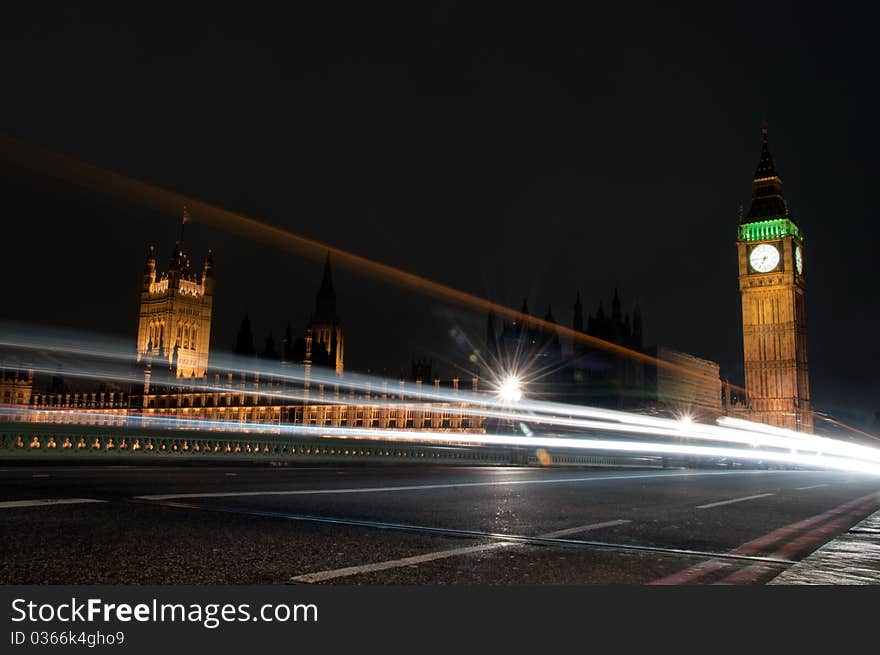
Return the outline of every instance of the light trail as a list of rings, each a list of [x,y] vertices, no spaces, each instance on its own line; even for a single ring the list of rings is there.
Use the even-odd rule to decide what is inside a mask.
[[[561,405],[556,402],[545,408],[539,400],[525,404],[525,410],[540,410],[541,414],[512,410],[508,401],[495,399],[491,396],[472,396],[469,402],[476,403],[478,407],[462,407],[463,399],[452,394],[433,393],[435,400],[456,405],[455,411],[463,415],[514,422],[520,421],[581,430],[597,430],[622,434],[651,435],[677,439],[694,439],[726,442],[757,446],[809,449],[812,444],[797,432],[794,439],[785,435],[760,434],[737,429],[729,429],[694,423],[684,424],[678,421],[597,408]],[[276,389],[268,393],[264,390],[239,388],[196,382],[186,391],[196,393],[232,393],[254,396],[265,396],[284,401],[306,401],[310,397],[304,393]],[[107,370],[106,369],[67,371],[68,375],[85,378],[137,383],[141,380],[135,375],[117,374]],[[364,405],[380,408],[398,407],[400,403],[377,399],[347,399],[341,397],[317,403],[323,404],[353,406]],[[852,449],[851,444],[841,444],[846,447],[846,454],[880,459],[880,452],[867,449],[863,452]],[[406,406],[429,413],[436,413],[443,410],[423,402],[409,402]],[[833,443],[822,444],[824,451],[833,453],[837,450],[832,440],[826,440]],[[547,413],[560,408],[568,410],[569,416]],[[50,413],[60,411],[34,407],[35,412]],[[55,369],[34,369],[44,373],[54,373]],[[65,415],[75,418],[79,414],[70,411]],[[571,418],[572,414],[593,418]],[[231,425],[225,421],[218,425]],[[84,416],[96,416],[94,412]]]
[[[487,407],[456,407],[455,411],[464,415],[515,422],[522,421],[572,429],[615,433],[622,435],[652,436],[676,440],[698,440],[739,444],[753,448],[772,447],[792,452],[811,451],[820,456],[833,455],[880,463],[880,450],[848,444],[830,439],[806,437],[800,433],[774,435],[764,432],[728,428],[635,415],[628,417],[622,412],[614,412],[615,421],[579,419],[554,415],[531,415],[505,409],[495,409]],[[92,411],[44,408],[18,408],[11,406],[4,411],[9,414],[29,415],[55,422],[58,417],[66,417],[77,423],[94,423],[96,418],[163,427],[213,429],[230,432],[288,431],[288,425],[253,423],[230,420],[191,419],[178,416],[157,416],[140,413],[133,413],[123,416]],[[397,440],[408,440],[413,432],[397,429],[388,431],[377,428],[332,428],[348,434],[354,433],[375,438],[391,435]],[[438,413],[436,407],[419,403],[407,403],[408,407],[428,413]],[[271,395],[283,400],[304,400],[304,395],[279,392]],[[296,430],[322,434],[331,428],[292,426]],[[378,401],[366,403],[369,407],[399,407],[399,403]],[[454,440],[458,443],[472,443],[473,435],[460,433]],[[199,386],[208,392],[230,392],[229,387]],[[108,379],[107,372],[80,373],[86,377]],[[329,404],[360,405],[365,403],[339,399]],[[258,392],[236,389],[235,393],[263,395]],[[594,410],[597,415],[606,415],[608,410]],[[577,407],[587,414],[592,409]],[[644,419],[648,419],[651,425],[644,425]],[[628,422],[622,422],[627,418],[634,419]]]
[[[872,434],[850,425],[844,422],[830,417],[822,413],[813,411],[812,414],[814,417],[825,421],[849,431],[874,440],[876,441],[880,441],[880,437]]]
[[[285,366],[255,359],[220,353],[212,356],[214,367],[230,373],[290,383],[301,383],[373,393],[385,392],[405,397],[449,403],[472,403],[510,410],[511,403],[501,398],[494,398],[489,394],[461,389],[454,391],[445,391],[429,385],[419,385],[409,382],[393,382],[386,379],[360,374],[355,377],[341,377],[331,370],[313,366],[308,374],[301,365]],[[0,345],[37,351],[41,353],[52,352],[65,355],[75,354],[120,362],[127,365],[132,359],[130,345],[104,337],[72,338],[66,333],[41,335],[39,327],[0,323]],[[547,414],[636,423],[648,426],[667,427],[671,420],[622,411],[533,399],[525,397],[514,404],[524,413]],[[31,370],[97,379],[113,378],[121,382],[143,383],[143,375],[121,374],[110,369],[94,369],[90,371],[71,369],[51,369],[29,366]],[[223,383],[213,384],[195,379],[175,378],[172,384],[186,390],[214,392],[230,392],[230,387]],[[287,396],[277,390],[265,391],[243,387],[241,380],[233,379],[236,393],[285,397],[296,400],[305,400],[305,395]],[[694,430],[713,429],[701,424],[691,424]],[[345,401],[324,398],[329,405]],[[14,367],[15,363],[3,363],[7,367]],[[158,372],[162,366],[157,366],[153,372]],[[159,386],[169,383],[156,381]]]
[[[706,381],[716,381],[709,375],[573,329],[532,316],[455,288],[295,233],[247,216],[93,165],[82,162],[65,155],[1,136],[0,140],[16,164],[62,179],[72,179],[97,191],[126,198],[174,216],[183,206],[187,207],[193,220],[214,226],[235,234],[257,239],[275,247],[282,247],[320,260],[328,252],[344,267],[411,290],[485,312],[492,312],[509,320],[528,322],[532,326],[541,328],[608,352]],[[741,386],[729,385],[739,391],[746,391]]]
[[[650,441],[638,441],[558,436],[526,436],[511,434],[456,434],[374,428],[350,428],[288,424],[272,425],[257,423],[240,423],[160,417],[137,416],[143,427],[169,428],[169,423],[175,423],[173,429],[198,429],[202,431],[216,424],[225,433],[247,433],[281,434],[293,437],[300,436],[403,443],[418,442],[434,445],[442,444],[453,445],[517,447],[529,449],[540,448],[611,452],[644,455],[670,455],[709,458],[723,458],[801,466],[811,468],[832,469],[876,475],[880,475],[880,466],[876,462],[844,457],[754,449],[669,443]]]
[[[147,206],[172,215],[185,206],[190,209],[191,218],[243,236],[254,237],[273,246],[279,246],[320,260],[329,251],[344,267],[435,297],[456,302],[469,308],[494,313],[509,320],[524,321],[532,325],[615,354],[707,381],[717,381],[709,375],[576,330],[529,315],[469,293],[367,258],[232,211],[74,159],[68,156],[0,135],[5,151],[16,164],[62,179],[72,179],[95,190],[140,202]],[[817,412],[811,412],[815,417],[862,436],[880,441],[879,437]],[[743,386],[727,384],[738,392],[747,392]]]
[[[805,443],[819,450],[826,450],[841,453],[853,453],[857,454],[875,450],[861,445],[848,443],[840,440],[813,434],[812,435],[782,428],[731,417],[719,417],[716,422],[721,426],[736,428],[786,438]]]
[[[690,439],[800,450],[878,461],[879,450],[840,441],[725,417],[719,419],[720,426],[684,422],[614,410],[528,399],[517,401],[515,411],[509,401],[492,395],[461,391],[446,391],[407,383],[395,386],[382,379],[365,376],[356,380],[339,377],[332,371],[314,367],[308,375],[300,365],[290,368],[235,356],[223,355],[217,357],[227,371],[269,378],[286,383],[309,383],[359,391],[396,394],[402,398],[414,398],[407,407],[435,414],[443,409],[424,404],[429,401],[451,404],[459,414],[506,421],[534,423],[580,430],[594,430],[633,435],[650,435],[676,439]],[[131,361],[130,349],[104,346],[105,339],[75,339],[68,336],[60,344],[51,336],[41,336],[38,331],[0,326],[0,345],[23,347],[39,351],[82,355],[126,363]],[[259,396],[280,401],[304,402],[315,399],[314,394],[272,386],[252,387],[239,381],[212,384],[205,381],[177,378],[170,381],[183,393],[233,393],[238,395]],[[142,384],[142,375],[107,368],[69,369],[28,365],[29,370],[49,374],[62,373],[66,376]],[[377,398],[346,398],[331,391],[333,397],[317,399],[317,404],[381,407],[398,407],[400,403]],[[0,367],[12,368],[18,365],[0,361]],[[24,332],[28,337],[12,336]],[[160,386],[169,382],[158,380]]]

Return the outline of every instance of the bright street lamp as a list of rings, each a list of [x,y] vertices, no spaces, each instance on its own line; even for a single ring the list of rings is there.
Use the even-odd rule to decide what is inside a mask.
[[[522,384],[519,378],[515,376],[509,376],[500,383],[497,391],[499,398],[506,403],[515,403],[520,401],[523,397]]]

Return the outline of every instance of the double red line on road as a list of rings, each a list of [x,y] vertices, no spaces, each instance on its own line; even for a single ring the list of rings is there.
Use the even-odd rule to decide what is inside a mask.
[[[878,493],[872,493],[848,502],[818,515],[787,525],[741,545],[728,553],[740,556],[756,556],[772,550],[772,558],[792,559],[805,556],[829,540],[831,536],[852,524],[878,506]],[[693,566],[672,575],[650,582],[649,585],[677,585],[696,584],[709,576],[738,566],[731,561],[714,559]],[[776,569],[765,564],[755,564],[736,570],[715,584],[754,584],[763,576]]]

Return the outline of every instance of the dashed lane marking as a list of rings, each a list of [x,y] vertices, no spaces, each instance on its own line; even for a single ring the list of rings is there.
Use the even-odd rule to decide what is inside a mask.
[[[774,564],[792,564],[790,560],[768,557],[762,557],[658,546],[608,542],[564,537],[552,537],[497,533],[419,525],[391,523],[369,520],[338,517],[297,514],[292,513],[211,505],[202,505],[177,501],[148,501],[132,499],[133,502],[152,504],[156,506],[192,510],[207,511],[333,525],[339,525],[460,537],[474,538],[539,545],[559,545],[666,554],[678,556],[692,556],[713,559],[747,560],[753,562],[768,562]]]
[[[458,548],[432,552],[421,555],[350,567],[322,571],[301,575],[291,578],[292,582],[314,583],[344,577],[421,564],[441,559],[506,548],[517,543],[501,541],[475,546]],[[552,538],[629,523],[629,520],[613,520],[605,522],[575,527],[540,535],[543,538]]]
[[[707,509],[732,504],[762,498],[775,495],[772,493],[765,493],[732,499],[696,506],[697,509]]]

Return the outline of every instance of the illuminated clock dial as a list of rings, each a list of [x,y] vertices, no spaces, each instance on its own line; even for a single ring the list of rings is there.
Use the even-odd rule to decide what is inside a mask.
[[[803,275],[803,261],[802,252],[800,246],[795,246],[795,253],[794,251],[795,259],[795,264],[798,275]]]
[[[775,269],[779,263],[780,257],[778,249],[774,246],[770,244],[761,244],[756,247],[750,252],[749,259],[750,264],[755,271],[762,273],[769,272]]]

